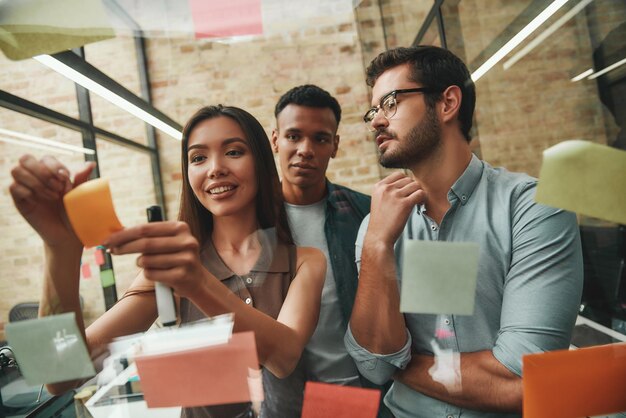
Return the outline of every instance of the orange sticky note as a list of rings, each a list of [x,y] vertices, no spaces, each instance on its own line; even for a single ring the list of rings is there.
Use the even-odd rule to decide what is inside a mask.
[[[302,414],[302,418],[351,418],[355,417],[364,418],[375,418],[378,412],[381,393],[379,390],[337,385],[306,381]]]
[[[111,234],[123,228],[115,212],[109,186],[108,180],[100,178],[86,182],[77,187],[65,195],[63,199],[66,211],[70,222],[75,232],[85,247],[92,247],[100,244]]]
[[[622,343],[571,350],[563,350],[523,356],[523,417],[528,418],[569,418],[600,415],[626,411],[626,343]]]
[[[250,402],[251,398],[248,382],[249,369],[258,369],[259,365],[253,332],[234,333],[229,343],[164,354],[139,356],[135,359],[145,400],[149,408],[179,406],[188,407],[218,405],[222,404]]]

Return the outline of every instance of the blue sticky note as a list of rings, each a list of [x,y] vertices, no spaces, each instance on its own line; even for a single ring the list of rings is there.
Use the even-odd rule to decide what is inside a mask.
[[[53,383],[90,377],[96,374],[82,336],[77,326],[74,312],[34,319],[10,323],[5,326],[5,333],[9,344],[13,350],[21,372],[28,384],[33,385]]]

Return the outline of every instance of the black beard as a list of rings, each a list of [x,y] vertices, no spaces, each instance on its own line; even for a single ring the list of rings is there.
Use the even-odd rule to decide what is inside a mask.
[[[400,140],[394,152],[387,151],[379,155],[379,163],[386,168],[394,168],[407,169],[429,158],[439,147],[441,143],[440,140],[441,129],[436,115],[434,109],[428,108],[422,121],[416,124],[407,134],[404,140]]]

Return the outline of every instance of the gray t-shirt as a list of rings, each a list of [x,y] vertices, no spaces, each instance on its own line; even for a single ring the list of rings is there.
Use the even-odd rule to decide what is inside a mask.
[[[321,301],[320,314],[317,327],[303,354],[308,379],[318,381],[343,385],[360,386],[358,371],[354,361],[347,352],[343,340],[346,330],[343,324],[338,296],[332,267],[327,260],[327,270]],[[326,203],[324,199],[312,205],[294,205],[285,203],[290,226],[296,245],[319,248],[330,261],[328,246],[324,231]]]

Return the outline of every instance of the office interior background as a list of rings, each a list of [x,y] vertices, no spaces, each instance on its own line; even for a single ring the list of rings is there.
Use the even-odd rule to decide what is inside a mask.
[[[288,88],[307,83],[318,84],[337,98],[343,109],[340,151],[329,167],[328,179],[369,194],[374,183],[389,173],[378,165],[375,144],[361,117],[370,104],[371,92],[365,83],[364,69],[372,58],[386,49],[414,44],[430,44],[446,47],[465,60],[476,81],[477,101],[472,150],[489,164],[538,176],[543,150],[560,142],[576,138],[624,149],[626,142],[626,2],[622,0],[348,0],[262,0],[263,35],[197,39],[193,26],[193,11],[188,0],[106,0],[102,3],[115,34],[112,38],[86,44],[83,48],[58,54],[58,60],[94,78],[124,97],[138,96],[148,103],[141,106],[177,129],[201,106],[220,103],[242,107],[259,119],[269,135],[275,124],[273,111],[276,101]],[[145,222],[145,209],[154,204],[165,206],[167,219],[176,219],[181,185],[180,141],[92,93],[35,59],[12,60],[0,55],[0,330],[8,322],[10,309],[23,302],[36,302],[40,296],[43,273],[43,247],[38,237],[16,211],[9,194],[10,171],[22,154],[53,155],[76,171],[86,159],[98,161],[98,175],[109,179],[117,214],[125,226]],[[579,215],[585,258],[585,290],[580,313],[626,336],[625,229],[620,226]],[[105,305],[94,248],[84,252],[81,285],[84,312],[88,325],[105,311]],[[134,256],[118,256],[112,261],[119,298],[138,272]],[[551,7],[553,13],[516,46],[509,43],[516,38]],[[82,148],[78,150],[48,145],[40,148],[24,135]],[[485,72],[486,67],[499,53],[503,57]]]

